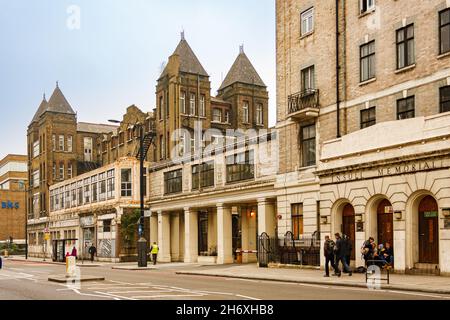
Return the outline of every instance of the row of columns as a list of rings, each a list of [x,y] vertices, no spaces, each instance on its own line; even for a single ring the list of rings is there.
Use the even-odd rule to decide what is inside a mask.
[[[179,215],[172,217],[173,221],[171,221],[171,214],[165,214],[161,211],[157,212],[157,215],[152,214],[150,221],[150,243],[157,242],[160,249],[158,261],[165,262],[171,262],[175,258],[180,258],[186,263],[196,263],[198,260],[198,239],[199,235],[198,224],[198,211],[195,211],[190,208],[184,208],[184,230],[180,230],[180,219]],[[217,212],[216,218],[217,228],[217,264],[226,264],[233,263],[232,240],[232,207],[219,202],[216,206]],[[258,199],[258,234],[265,232],[272,237],[275,235],[275,228],[276,222],[275,211],[275,204],[264,199]],[[180,254],[179,239],[180,235],[184,235],[184,259]]]

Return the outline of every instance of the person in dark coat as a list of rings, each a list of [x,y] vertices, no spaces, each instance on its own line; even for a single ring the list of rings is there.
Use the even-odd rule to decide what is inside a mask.
[[[343,236],[345,243],[345,248],[346,254],[345,258],[348,266],[349,264],[350,266],[352,251],[353,251],[353,247],[351,239],[346,235]]]
[[[373,260],[374,248],[374,244],[375,242],[373,237],[370,237],[364,244],[361,250],[361,252],[365,261],[366,268],[369,264],[368,261]]]
[[[90,259],[92,263],[94,261],[94,257],[97,253],[97,251],[96,247],[92,244],[90,248],[89,249]]]
[[[339,233],[334,234],[336,238],[335,253],[336,259],[335,263],[336,269],[336,275],[340,277],[341,275],[341,271],[339,267],[339,263],[342,263],[344,271],[345,272],[349,274],[349,276],[352,276],[352,271],[346,261],[346,256],[348,253],[348,249],[345,243],[344,239],[342,239]]]
[[[334,248],[335,244],[333,240],[331,240],[329,236],[326,236],[325,239],[324,246],[325,266],[325,273],[326,271],[325,277],[329,277],[330,276],[329,272],[329,268],[330,264],[331,266],[335,271],[335,269]]]

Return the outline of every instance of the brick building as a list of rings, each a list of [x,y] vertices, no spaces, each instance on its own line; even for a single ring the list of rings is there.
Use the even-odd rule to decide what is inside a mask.
[[[444,0],[422,1],[411,6],[408,0],[388,1],[375,0],[341,1],[276,0],[277,33],[277,125],[280,141],[280,171],[278,188],[283,194],[278,200],[279,214],[283,217],[278,226],[280,236],[290,230],[297,239],[317,231],[323,236],[340,232],[348,235],[353,241],[354,253],[352,258],[354,266],[364,265],[358,252],[364,240],[372,235],[379,244],[390,243],[394,249],[396,272],[425,272],[450,274],[450,228],[450,145],[448,141],[450,130],[450,3]]]
[[[25,242],[26,201],[26,189],[28,184],[27,163],[27,157],[20,155],[8,155],[0,161],[0,241],[8,241],[11,236],[15,243]]]

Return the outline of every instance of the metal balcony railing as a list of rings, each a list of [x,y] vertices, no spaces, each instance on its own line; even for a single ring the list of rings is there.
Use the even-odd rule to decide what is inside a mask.
[[[289,116],[303,110],[312,109],[319,109],[319,90],[313,89],[308,89],[301,92],[296,93],[288,96],[288,106]]]

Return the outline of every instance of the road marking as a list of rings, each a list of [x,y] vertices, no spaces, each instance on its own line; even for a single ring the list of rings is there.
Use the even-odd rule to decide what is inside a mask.
[[[443,299],[450,299],[450,297],[438,296],[440,295],[426,294],[422,293],[406,292],[398,291],[388,290],[387,292],[395,293],[400,294],[416,296],[420,296],[427,297]]]
[[[157,290],[143,290],[141,291],[109,291],[106,293],[113,294],[128,294],[145,293],[165,293],[172,292],[174,291],[168,290],[163,290],[165,291]]]
[[[140,286],[132,287],[125,287],[112,286],[108,287],[90,287],[85,289],[92,290],[102,290],[119,289],[146,289],[147,287]]]
[[[241,295],[236,295],[236,297],[240,297],[246,299],[257,301],[261,301],[263,299],[260,299],[252,297]]]
[[[105,295],[116,298],[123,300],[138,300],[133,298],[121,296],[113,294],[110,294],[108,293],[95,291],[95,293],[102,295]]]
[[[225,280],[230,281],[238,281],[249,282],[258,283],[261,281],[257,280],[244,279],[234,278],[228,278]]]
[[[150,299],[165,298],[174,297],[172,298],[189,297],[202,297],[206,295],[198,294],[185,294],[183,295],[164,295],[146,296],[137,296],[131,297],[136,300],[141,299]]]

